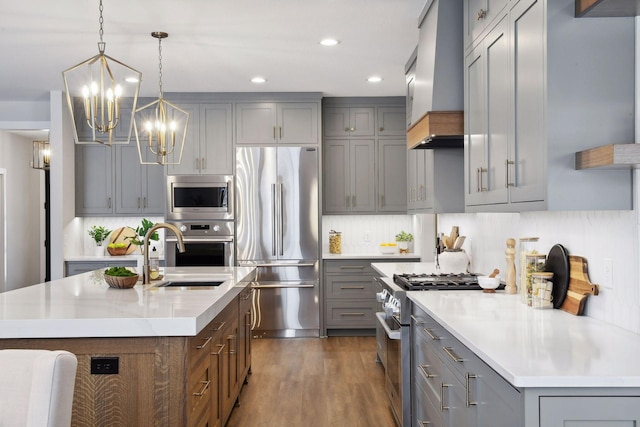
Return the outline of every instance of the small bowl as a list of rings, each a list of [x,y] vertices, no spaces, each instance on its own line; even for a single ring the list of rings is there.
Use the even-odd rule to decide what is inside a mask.
[[[128,248],[129,247],[117,248],[111,248],[107,247],[107,249],[108,253],[112,256],[121,256],[126,255]]]
[[[133,288],[139,279],[139,275],[129,276],[111,276],[104,273],[104,278],[108,285],[113,288],[122,289],[128,289]]]
[[[379,248],[381,254],[394,254],[398,252],[398,248],[396,244],[396,246],[384,246],[380,245]]]
[[[487,276],[477,276],[478,283],[485,293],[494,293],[496,288],[498,288],[500,284],[500,276],[491,277]]]

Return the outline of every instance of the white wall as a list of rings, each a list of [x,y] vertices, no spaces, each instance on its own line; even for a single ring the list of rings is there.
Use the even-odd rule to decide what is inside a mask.
[[[43,282],[44,277],[40,270],[40,252],[45,239],[41,235],[40,218],[42,207],[40,198],[41,194],[42,171],[36,170],[30,167],[32,152],[32,141],[5,131],[0,131],[0,168],[6,169],[6,240],[7,244],[6,251],[7,258],[5,291]]]

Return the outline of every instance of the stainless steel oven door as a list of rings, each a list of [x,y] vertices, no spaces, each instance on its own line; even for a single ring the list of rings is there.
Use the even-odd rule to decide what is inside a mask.
[[[388,316],[382,312],[378,312],[376,315],[379,326],[384,330],[386,338],[386,361],[385,378],[386,390],[394,416],[399,427],[403,425],[402,384],[402,364],[401,341],[401,326],[398,320],[395,316]]]
[[[203,267],[218,266],[234,266],[234,241],[232,237],[222,237],[218,238],[207,237],[203,238],[193,237],[184,237],[185,252],[180,253],[176,245],[177,239],[167,236],[165,239],[166,244],[165,253],[165,261],[167,266],[172,267],[178,267],[199,266]]]

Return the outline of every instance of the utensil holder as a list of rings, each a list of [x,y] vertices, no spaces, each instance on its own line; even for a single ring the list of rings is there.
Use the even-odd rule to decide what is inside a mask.
[[[470,260],[468,256],[464,250],[446,250],[439,254],[439,258],[440,272],[443,274],[454,274],[467,273]]]

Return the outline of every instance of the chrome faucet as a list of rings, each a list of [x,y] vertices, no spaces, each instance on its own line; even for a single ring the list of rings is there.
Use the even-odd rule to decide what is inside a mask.
[[[144,253],[143,276],[143,284],[150,284],[150,277],[149,254],[149,242],[150,238],[156,230],[161,228],[165,228],[172,231],[176,236],[178,240],[177,244],[178,248],[181,253],[185,251],[183,236],[181,232],[178,228],[171,224],[165,223],[157,223],[150,228],[146,234],[144,238]]]

